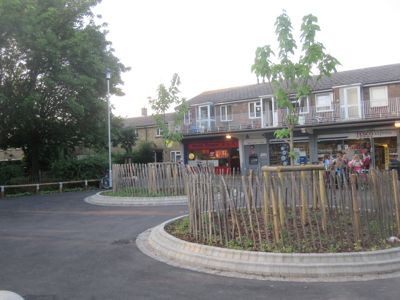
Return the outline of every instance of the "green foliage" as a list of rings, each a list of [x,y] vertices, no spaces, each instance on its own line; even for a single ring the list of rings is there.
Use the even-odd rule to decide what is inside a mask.
[[[113,141],[115,145],[120,145],[123,150],[124,148],[126,155],[132,155],[132,149],[136,142],[137,138],[136,132],[134,127],[124,127],[118,132],[114,138],[114,141]]]
[[[189,219],[188,217],[184,217],[182,218],[181,218],[168,225],[167,228],[168,232],[169,232],[174,235],[187,235],[189,230]]]
[[[91,156],[83,159],[69,158],[56,161],[52,164],[51,168],[51,172],[54,179],[63,180],[74,180],[95,179],[99,179],[103,177],[108,167],[108,161],[106,155],[97,155],[95,156]]]
[[[19,162],[17,163],[11,163],[5,162],[7,163],[0,163],[0,185],[3,185],[12,184],[13,177],[14,178],[19,178],[23,177],[25,172],[25,168],[24,164]]]
[[[20,1],[10,0],[1,0],[0,5],[0,147],[19,147],[23,149],[34,174],[38,174],[40,169],[45,169],[51,162],[71,152],[74,146],[80,143],[86,146],[104,147],[106,143],[105,135],[106,127],[107,104],[106,100],[107,88],[104,71],[108,66],[113,74],[110,82],[111,94],[122,94],[117,86],[122,83],[120,74],[128,69],[113,54],[110,42],[106,40],[105,27],[96,25],[91,9],[100,0],[49,0],[45,1],[29,0]]]
[[[256,49],[254,64],[251,66],[251,70],[257,77],[257,81],[261,77],[263,81],[268,80],[273,91],[278,107],[282,109],[287,109],[288,113],[285,118],[284,124],[287,130],[279,130],[275,134],[276,137],[284,139],[289,137],[289,142],[290,150],[293,150],[293,134],[294,128],[298,123],[298,115],[302,99],[310,95],[312,89],[312,85],[316,84],[322,76],[330,76],[331,72],[336,72],[336,67],[340,64],[338,60],[326,52],[323,44],[315,40],[316,34],[321,29],[317,23],[317,17],[310,14],[303,17],[301,28],[300,42],[302,42],[301,53],[296,53],[297,45],[292,33],[293,28],[289,17],[285,11],[276,19],[275,26],[275,32],[277,37],[279,50],[277,57],[277,62],[274,63],[270,58],[276,54],[271,50],[270,44]],[[293,102],[292,99],[299,99]]]
[[[188,106],[185,99],[179,97],[180,90],[178,88],[180,84],[180,79],[179,75],[175,73],[172,78],[170,85],[168,88],[163,84],[160,84],[157,91],[158,93],[157,99],[150,99],[151,108],[155,111],[154,119],[155,119],[157,125],[161,130],[164,143],[167,147],[174,142],[180,142],[183,136],[180,130],[175,130],[183,124],[184,116],[188,109]],[[168,124],[168,120],[166,120],[166,112],[173,106],[175,110],[174,118],[172,124]],[[171,127],[168,125],[172,125]]]

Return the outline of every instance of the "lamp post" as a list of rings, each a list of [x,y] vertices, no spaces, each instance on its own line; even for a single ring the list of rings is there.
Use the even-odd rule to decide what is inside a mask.
[[[112,177],[112,170],[111,151],[112,151],[111,144],[111,117],[110,98],[110,85],[111,71],[108,67],[106,70],[107,90],[107,106],[108,114],[107,112],[108,118],[108,152],[109,172],[109,187],[112,188],[112,182],[113,184]]]

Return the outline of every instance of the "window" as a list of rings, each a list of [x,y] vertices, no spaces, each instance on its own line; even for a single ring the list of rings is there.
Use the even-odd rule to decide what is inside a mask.
[[[254,101],[256,102],[251,102],[248,104],[249,110],[249,118],[261,118],[261,101]]]
[[[377,107],[388,106],[388,95],[387,88],[386,86],[382,86],[380,87],[371,87],[370,90],[370,107]]]
[[[232,107],[229,105],[224,105],[220,107],[220,117],[221,121],[232,121]]]
[[[320,112],[331,111],[332,109],[332,93],[327,93],[325,94],[318,94],[315,96],[316,102],[316,112]]]
[[[199,106],[199,120],[208,120],[210,117],[210,106],[206,105],[208,106]]]
[[[302,97],[296,100],[294,96],[292,96],[291,95],[290,100],[295,108],[298,109],[300,114],[304,114],[309,112],[309,102],[308,97]]]
[[[156,137],[158,137],[162,136],[163,132],[161,128],[157,128],[156,131]]]
[[[189,125],[191,120],[191,112],[189,109],[184,115],[184,125]]]
[[[170,161],[173,162],[180,162],[182,158],[181,153],[180,151],[171,151],[170,154]]]

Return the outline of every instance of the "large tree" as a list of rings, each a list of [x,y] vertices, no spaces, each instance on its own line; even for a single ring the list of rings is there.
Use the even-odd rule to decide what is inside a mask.
[[[288,140],[292,165],[294,162],[295,154],[293,151],[293,135],[295,126],[298,125],[298,116],[302,106],[302,102],[311,94],[313,87],[322,76],[330,76],[336,69],[339,64],[338,60],[326,52],[324,45],[316,40],[316,34],[320,29],[317,18],[311,14],[304,16],[302,21],[300,41],[302,42],[300,53],[296,53],[297,45],[292,33],[292,26],[290,18],[285,11],[276,19],[275,26],[275,31],[279,47],[277,57],[277,61],[273,63],[272,58],[275,54],[270,45],[257,48],[254,63],[250,69],[256,74],[258,81],[260,77],[264,81],[267,79],[272,89],[279,108],[288,110],[284,118],[284,128],[275,131],[275,137]]]
[[[96,25],[96,19],[90,9],[101,1],[99,0],[1,0],[0,5],[0,146],[4,148],[9,147],[22,147],[31,165],[33,174],[37,174],[40,168],[66,150],[78,144],[90,146],[106,145],[107,87],[104,73],[106,68],[110,68],[112,72],[110,84],[112,94],[122,94],[117,85],[122,83],[120,74],[128,69],[113,54],[111,44],[106,38],[105,25]]]

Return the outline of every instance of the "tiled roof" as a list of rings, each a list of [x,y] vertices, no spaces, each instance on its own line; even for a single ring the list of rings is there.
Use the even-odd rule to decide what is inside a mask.
[[[333,73],[331,77],[324,77],[320,79],[314,89],[314,91],[331,89],[332,87],[360,83],[364,85],[389,82],[400,81],[400,64],[388,65]],[[271,95],[272,91],[268,83],[262,83],[260,84],[255,84],[218,90],[206,91],[193,98],[187,102],[191,105],[195,105],[209,102],[214,103],[256,99],[262,96]]]
[[[141,128],[142,127],[149,127],[154,126],[157,124],[156,123],[153,116],[142,116],[140,117],[136,117],[128,118],[124,119],[124,126],[129,127]],[[173,120],[175,113],[166,113],[166,120],[167,122]]]

